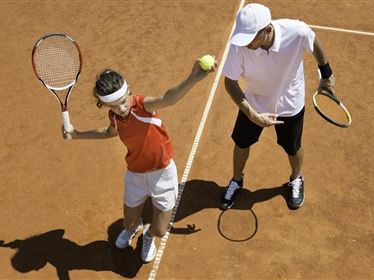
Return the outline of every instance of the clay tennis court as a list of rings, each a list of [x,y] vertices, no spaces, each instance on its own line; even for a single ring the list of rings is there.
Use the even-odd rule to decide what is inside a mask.
[[[373,79],[374,35],[314,28],[328,54],[337,82],[337,94],[351,111],[353,122],[349,129],[334,127],[317,115],[312,106],[311,97],[317,86],[316,63],[311,55],[305,56],[305,68],[308,93],[303,138],[304,153],[305,199],[304,206],[295,212],[288,209],[282,184],[287,181],[290,173],[287,157],[276,143],[274,128],[266,129],[253,149],[245,170],[245,188],[232,209],[224,212],[217,208],[220,195],[232,176],[232,142],[230,137],[237,112],[236,107],[225,91],[221,78],[214,73],[199,84],[179,103],[162,111],[163,120],[177,151],[175,159],[180,179],[189,170],[172,228],[163,245],[164,249],[151,264],[142,264],[140,260],[141,238],[123,251],[116,250],[112,243],[121,229],[124,161],[125,149],[117,138],[103,141],[63,141],[60,131],[61,125],[59,104],[34,76],[31,65],[31,51],[34,43],[42,34],[54,31],[65,32],[77,40],[82,50],[84,64],[81,76],[70,98],[70,118],[79,131],[108,125],[107,112],[96,108],[91,92],[95,74],[108,67],[121,71],[136,94],[160,95],[187,76],[195,59],[207,53],[215,54],[220,64],[241,1],[1,1],[0,34],[1,81],[1,160],[0,279],[265,279],[374,279],[374,247],[373,182],[372,175],[374,83]],[[374,2],[367,1],[258,1],[271,8],[273,19],[288,18],[301,19],[308,24],[374,33]],[[189,168],[187,162],[199,127],[204,127]],[[201,122],[209,96],[214,97],[205,122]],[[151,219],[149,203],[144,212],[145,223]],[[215,81],[218,87],[211,94]]]

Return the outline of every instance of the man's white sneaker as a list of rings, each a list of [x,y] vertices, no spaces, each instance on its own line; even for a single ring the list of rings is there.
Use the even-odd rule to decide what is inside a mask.
[[[237,196],[243,188],[243,174],[240,181],[238,181],[230,180],[230,181],[225,191],[221,196],[219,203],[219,206],[221,210],[226,210],[232,207]]]
[[[130,245],[132,240],[137,233],[138,232],[142,229],[143,225],[142,221],[140,221],[140,223],[136,229],[131,232],[124,229],[118,236],[116,240],[115,244],[117,248],[122,249]]]
[[[150,225],[146,225],[144,228],[143,235],[143,243],[141,253],[141,257],[142,261],[146,263],[151,262],[154,258],[157,252],[156,246],[155,243],[155,237],[150,237],[147,233]]]
[[[288,186],[290,187],[290,194],[288,202],[289,207],[292,209],[297,209],[303,205],[305,197],[304,194],[304,179],[303,175],[300,175],[299,177],[293,180],[290,179],[290,182],[288,182]]]

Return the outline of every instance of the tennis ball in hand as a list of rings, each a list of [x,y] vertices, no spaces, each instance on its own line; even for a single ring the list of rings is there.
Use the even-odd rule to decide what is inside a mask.
[[[205,55],[199,59],[199,64],[202,69],[206,71],[211,70],[214,65],[215,61],[215,58],[213,56],[209,55]]]

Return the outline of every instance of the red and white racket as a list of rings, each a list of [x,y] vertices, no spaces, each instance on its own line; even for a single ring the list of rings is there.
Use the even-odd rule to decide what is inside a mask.
[[[49,33],[38,39],[34,46],[32,53],[32,65],[36,76],[50,92],[54,95],[61,105],[62,118],[65,131],[69,132],[73,131],[73,126],[71,125],[68,110],[68,100],[71,92],[79,77],[82,66],[82,58],[80,49],[77,43],[69,36],[63,33]]]

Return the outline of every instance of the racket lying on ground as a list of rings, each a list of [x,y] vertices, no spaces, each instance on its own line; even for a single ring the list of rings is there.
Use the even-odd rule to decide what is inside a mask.
[[[333,124],[339,127],[345,128],[349,127],[352,121],[351,115],[348,110],[340,100],[330,91],[330,90],[326,89],[321,92],[316,92],[313,96],[313,104],[315,109],[324,119]]]
[[[51,33],[45,35],[38,39],[34,46],[32,53],[32,63],[33,69],[37,77],[43,84],[56,98],[60,104],[62,113],[62,118],[65,131],[69,132],[73,130],[73,126],[71,125],[68,110],[68,100],[71,92],[80,75],[82,64],[82,59],[80,50],[78,44],[68,35],[61,33]]]

